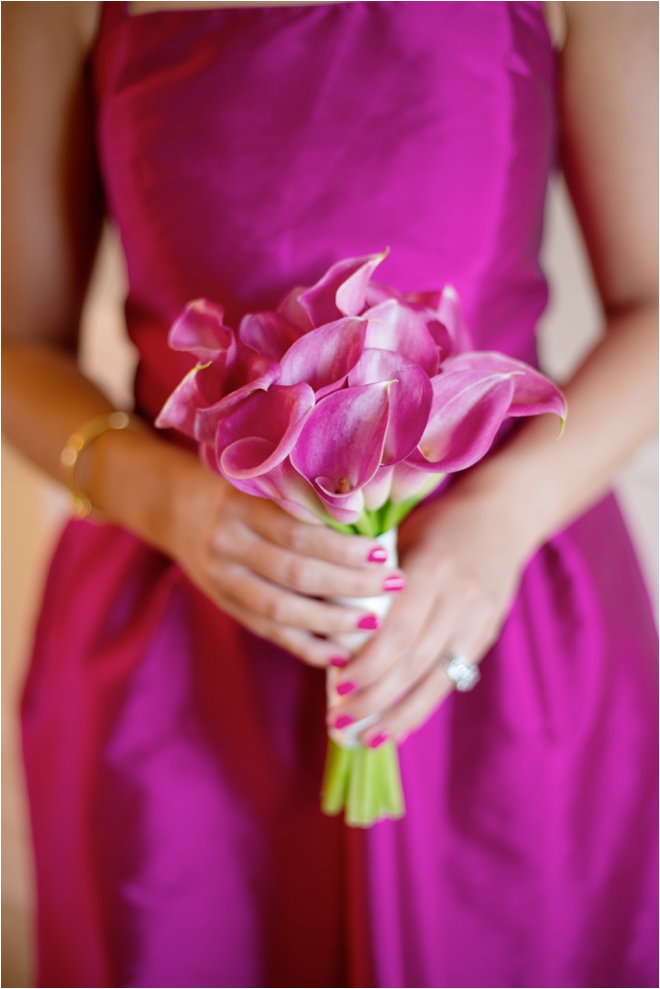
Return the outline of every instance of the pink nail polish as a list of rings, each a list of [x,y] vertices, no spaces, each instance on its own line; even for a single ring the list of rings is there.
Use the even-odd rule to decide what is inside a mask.
[[[333,656],[329,662],[332,666],[341,668],[346,666],[348,662],[348,659],[342,656]]]
[[[354,683],[349,681],[341,683],[336,686],[336,690],[339,695],[343,696],[354,691],[357,685]]]
[[[381,563],[385,563],[387,559],[387,552],[382,548],[378,547],[375,548],[368,554],[367,559],[368,562]]]
[[[370,614],[362,617],[357,623],[357,628],[364,630],[377,630],[380,626],[380,620],[376,615]]]
[[[386,578],[383,584],[383,592],[398,592],[404,589],[405,585],[405,580],[403,577],[395,576],[391,576]]]
[[[337,729],[341,729],[345,728],[354,723],[354,718],[348,715],[344,714],[339,716],[334,723],[334,727]]]
[[[385,731],[380,733],[373,737],[369,743],[369,747],[373,749],[377,748],[388,740],[390,736],[389,732]]]

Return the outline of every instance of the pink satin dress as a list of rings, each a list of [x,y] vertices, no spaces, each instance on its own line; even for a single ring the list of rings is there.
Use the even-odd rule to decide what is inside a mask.
[[[324,675],[242,629],[194,588],[176,564],[121,528],[84,521],[68,524],[52,562],[23,707],[24,743],[37,866],[40,986],[246,987],[263,986],[504,987],[655,986],[655,631],[640,573],[614,500],[610,495],[541,550],[530,563],[499,641],[482,663],[482,681],[472,693],[453,696],[400,750],[408,816],[361,832],[320,814],[319,795],[325,750]],[[476,345],[535,362],[535,325],[548,295],[538,260],[547,177],[556,159],[555,60],[539,3],[354,3],[326,5],[157,12],[131,17],[121,3],[106,3],[92,62],[99,158],[110,213],[121,230],[131,283],[126,308],[129,333],[141,356],[135,384],[136,410],[151,420],[191,363],[167,347],[168,328],[187,301],[203,295],[222,304],[233,327],[245,312],[274,307],[291,285],[311,284],[337,259],[391,249],[378,278],[404,291],[435,289],[450,281],[459,290]]]

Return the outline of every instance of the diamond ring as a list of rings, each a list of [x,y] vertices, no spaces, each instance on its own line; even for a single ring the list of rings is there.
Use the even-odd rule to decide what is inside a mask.
[[[454,683],[458,691],[468,691],[474,688],[480,679],[480,673],[477,665],[470,662],[463,656],[459,654],[451,654],[448,660],[444,665],[445,671],[447,675]]]

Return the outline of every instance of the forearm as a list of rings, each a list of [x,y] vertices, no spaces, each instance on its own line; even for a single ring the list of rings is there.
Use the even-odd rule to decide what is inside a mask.
[[[77,472],[79,480],[95,506],[104,510],[115,520],[161,548],[169,549],[165,534],[173,530],[171,515],[174,511],[173,499],[178,491],[188,486],[193,492],[207,475],[196,458],[166,442],[153,431],[147,428],[140,434],[131,431],[109,432],[96,439],[82,454]],[[79,371],[74,353],[56,346],[7,343],[3,346],[3,429],[8,438],[33,462],[57,480],[61,479],[59,458],[69,436],[86,422],[114,409],[107,397]]]
[[[565,388],[568,410],[565,430],[560,438],[556,417],[546,416],[528,421],[503,449],[473,470],[460,484],[464,491],[476,493],[496,502],[500,511],[518,532],[523,551],[531,553],[556,531],[568,524],[606,491],[614,476],[644,440],[653,435],[657,427],[657,304],[645,303],[610,318],[605,336]]]

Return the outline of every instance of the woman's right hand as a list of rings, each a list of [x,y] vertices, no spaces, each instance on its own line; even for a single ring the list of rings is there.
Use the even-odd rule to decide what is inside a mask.
[[[106,433],[91,445],[81,479],[93,502],[176,560],[197,587],[217,605],[251,631],[285,649],[314,666],[340,665],[350,657],[348,651],[331,640],[342,633],[355,631],[363,619],[374,620],[369,611],[324,602],[329,597],[370,597],[387,593],[386,580],[396,590],[403,588],[403,572],[382,565],[383,548],[374,540],[355,535],[342,535],[322,524],[316,525],[295,519],[272,502],[241,493],[203,465],[192,455],[163,441],[156,434],[140,435],[126,431]]]

